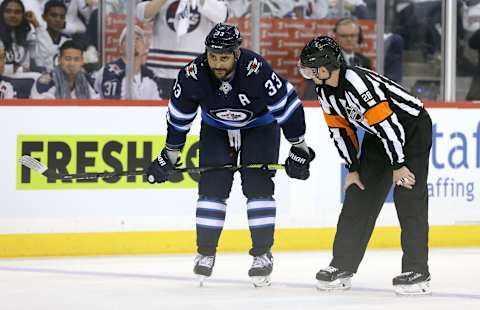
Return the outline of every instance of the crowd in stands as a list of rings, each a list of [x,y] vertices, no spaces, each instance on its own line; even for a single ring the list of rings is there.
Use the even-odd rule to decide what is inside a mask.
[[[101,20],[97,0],[0,0],[0,98],[105,98],[114,99],[127,98],[125,29],[119,39],[122,55],[114,61],[102,64],[102,45],[99,40],[99,24]],[[134,77],[129,92],[132,99],[152,99],[169,98],[178,70],[204,51],[203,39],[216,22],[224,22],[230,17],[245,17],[251,13],[251,0],[152,0],[148,1],[138,1],[135,14],[137,21],[151,30],[151,39],[147,40],[144,30],[137,26],[135,32]],[[404,51],[419,51],[418,61],[441,62],[441,0],[395,0],[388,2],[385,41],[385,75],[401,84],[404,79]],[[370,60],[359,52],[363,42],[362,29],[358,20],[376,18],[376,0],[344,0],[341,17],[337,0],[261,0],[262,16],[278,18],[319,19],[337,19],[332,32],[342,48],[347,64],[374,69]],[[457,75],[471,77],[471,84],[465,95],[466,100],[480,100],[480,0],[458,0],[457,49]],[[106,0],[107,7],[125,7],[126,0]],[[305,99],[314,99],[314,92],[308,84],[305,93]]]

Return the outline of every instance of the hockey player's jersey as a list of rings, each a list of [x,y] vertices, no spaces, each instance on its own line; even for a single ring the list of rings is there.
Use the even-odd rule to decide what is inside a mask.
[[[217,23],[226,21],[228,14],[227,3],[222,0],[205,0],[204,5],[200,6],[200,1],[196,1],[196,6],[191,5],[189,15],[189,26],[187,32],[178,38],[177,34],[175,16],[180,0],[167,0],[162,6],[153,19],[153,30],[151,46],[148,53],[147,66],[153,69],[157,75],[163,78],[170,79],[175,79],[178,71],[198,56],[202,54],[205,48],[204,42],[205,38],[213,26]],[[137,4],[137,18],[143,21],[149,21],[144,18],[144,10],[148,0]]]
[[[206,54],[201,55],[179,72],[168,107],[167,118],[168,126],[167,145],[172,148],[180,149],[185,142],[187,134],[200,106],[202,121],[211,126],[221,129],[244,129],[268,124],[276,121],[281,125],[285,137],[291,142],[302,141],[305,129],[304,113],[302,103],[296,93],[292,84],[275,73],[267,62],[259,55],[249,50],[242,49],[233,78],[228,82],[223,82],[215,77],[209,68]]]
[[[126,99],[126,66],[122,58],[119,58],[103,67],[95,76],[95,88],[102,98],[109,99]],[[135,75],[133,79],[132,92],[132,99],[137,100],[157,100],[161,99],[162,95],[160,92],[161,89],[159,79],[153,72],[152,70],[143,65],[142,64],[140,74]]]
[[[316,89],[332,139],[333,139],[341,157],[345,160],[350,171],[355,171],[359,168],[358,155],[359,145],[355,128],[360,127],[368,134],[374,135],[381,139],[386,153],[391,160],[391,164],[397,168],[401,167],[405,161],[404,146],[407,138],[414,127],[416,120],[424,109],[423,104],[420,100],[406,91],[399,85],[383,76],[364,68],[356,67],[342,67],[340,71],[339,83],[338,87],[334,88],[327,85],[317,86]]]

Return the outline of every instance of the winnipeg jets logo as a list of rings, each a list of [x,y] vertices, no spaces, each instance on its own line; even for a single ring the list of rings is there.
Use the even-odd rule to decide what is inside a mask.
[[[254,74],[258,74],[259,70],[263,63],[258,61],[255,57],[254,59],[249,62],[246,69],[247,69],[247,73],[246,75],[247,77],[254,73]]]
[[[226,96],[232,89],[232,86],[230,85],[231,84],[225,81],[222,81],[222,83],[219,88]]]
[[[191,64],[187,66],[185,70],[186,70],[186,76],[189,77],[194,78],[192,79],[198,80],[197,75],[197,67],[195,63],[193,61]]]
[[[364,120],[364,115],[363,115],[358,107],[354,105],[351,105],[347,104],[345,100],[341,100],[342,105],[344,106],[350,120],[357,122],[363,122]]]
[[[116,64],[109,64],[108,67],[108,71],[111,72],[112,72],[117,75],[121,74],[124,71]]]
[[[215,119],[223,121],[229,121],[238,122],[247,121],[251,119],[253,115],[253,112],[249,111],[250,110],[225,108],[223,109],[211,110],[210,113]]]

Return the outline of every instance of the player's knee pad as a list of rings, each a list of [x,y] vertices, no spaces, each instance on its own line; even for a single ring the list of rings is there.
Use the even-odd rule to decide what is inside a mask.
[[[242,177],[241,175],[242,183],[242,190],[244,195],[248,198],[265,197],[269,197],[273,196],[275,187],[272,179],[274,175],[271,171],[264,170],[258,169],[247,169],[244,171],[242,171]]]
[[[233,181],[233,173],[230,171],[210,171],[202,174],[199,181],[199,185],[198,190],[200,196],[211,197],[216,197],[219,199],[227,199],[231,190],[232,185]]]

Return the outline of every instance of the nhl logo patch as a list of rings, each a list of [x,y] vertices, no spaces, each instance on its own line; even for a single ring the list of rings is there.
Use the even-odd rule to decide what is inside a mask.
[[[233,89],[230,83],[225,81],[222,81],[222,83],[219,88],[222,92],[226,95]]]
[[[258,74],[259,70],[263,63],[258,61],[255,57],[254,59],[249,62],[246,69],[247,69],[247,73],[246,75],[247,77],[253,74]]]

